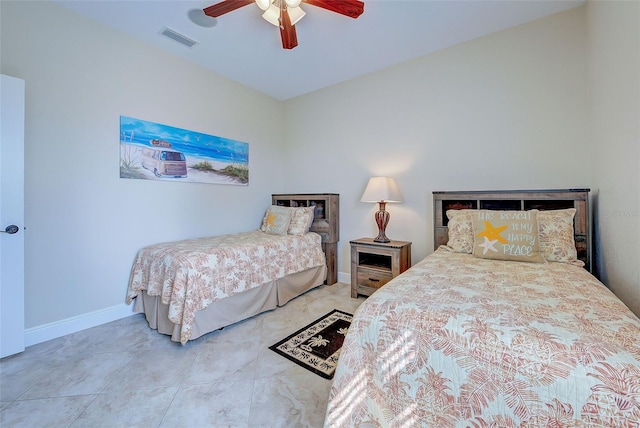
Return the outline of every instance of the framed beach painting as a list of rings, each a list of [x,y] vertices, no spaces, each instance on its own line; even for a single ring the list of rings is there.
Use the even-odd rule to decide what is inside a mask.
[[[124,116],[120,116],[120,178],[127,178],[240,185],[248,185],[249,177],[249,144],[229,139]]]

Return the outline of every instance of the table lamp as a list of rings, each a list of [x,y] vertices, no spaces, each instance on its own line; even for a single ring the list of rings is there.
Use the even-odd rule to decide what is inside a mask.
[[[390,214],[385,209],[387,202],[402,202],[402,197],[398,188],[393,178],[389,177],[371,177],[361,198],[361,202],[377,202],[379,205],[379,209],[375,214],[375,220],[379,230],[378,236],[374,238],[374,242],[387,243],[391,241],[385,234],[385,230],[390,218]]]

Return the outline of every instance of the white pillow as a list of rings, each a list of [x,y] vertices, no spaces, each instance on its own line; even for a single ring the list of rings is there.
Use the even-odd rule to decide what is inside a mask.
[[[314,207],[296,207],[291,209],[293,212],[293,216],[289,225],[288,231],[287,233],[291,235],[302,235],[307,234],[309,230],[314,219],[314,214],[315,210]]]

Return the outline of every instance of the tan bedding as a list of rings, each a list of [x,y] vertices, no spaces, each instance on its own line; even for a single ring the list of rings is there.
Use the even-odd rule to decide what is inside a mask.
[[[397,427],[562,427],[640,427],[640,320],[602,284],[584,269],[564,263],[538,264],[477,259],[467,254],[451,253],[443,247],[369,297],[357,310],[343,346],[331,391],[325,422],[326,427],[380,426]]]
[[[325,257],[321,247],[321,237],[312,232],[301,236],[289,235],[284,236],[264,234],[261,230],[243,233],[157,244],[141,249],[135,258],[131,272],[127,297],[128,304],[145,289],[148,296],[160,296],[162,304],[168,305],[168,317],[170,321],[181,326],[180,342],[184,344],[191,338],[196,313],[216,302],[292,274],[325,264]]]

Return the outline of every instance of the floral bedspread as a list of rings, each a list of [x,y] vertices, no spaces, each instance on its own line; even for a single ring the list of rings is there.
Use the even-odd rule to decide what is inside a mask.
[[[144,247],[138,252],[132,267],[126,301],[128,305],[144,289],[151,296],[161,296],[162,303],[169,305],[169,318],[173,323],[181,325],[181,343],[185,344],[190,338],[196,312],[205,308],[214,302],[286,276],[325,264],[325,258],[321,245],[321,236],[312,232],[301,236],[288,235],[284,236],[270,235],[260,231],[242,233],[164,243]]]
[[[640,427],[640,320],[602,284],[582,268],[562,263],[540,264],[484,260],[465,254],[449,253],[442,247],[370,296],[357,310],[344,343],[330,394],[325,423],[327,427],[379,426],[391,427]]]

